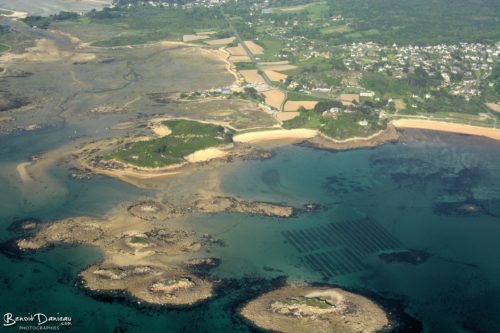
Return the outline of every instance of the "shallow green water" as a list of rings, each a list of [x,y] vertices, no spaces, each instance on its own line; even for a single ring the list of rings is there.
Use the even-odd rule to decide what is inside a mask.
[[[360,150],[336,153],[297,147],[284,147],[276,150],[276,156],[270,160],[237,162],[221,169],[224,176],[223,189],[231,194],[248,199],[290,203],[296,205],[312,202],[322,205],[317,211],[285,220],[237,214],[197,215],[180,220],[200,233],[207,232],[222,240],[225,246],[216,248],[208,255],[222,258],[222,264],[211,274],[225,280],[225,292],[215,299],[193,309],[181,310],[150,309],[96,300],[74,286],[74,278],[81,269],[99,259],[99,253],[92,249],[79,247],[49,249],[17,259],[0,256],[0,299],[9,301],[0,303],[0,312],[24,313],[38,311],[72,315],[74,332],[102,331],[223,332],[247,332],[251,329],[235,315],[236,308],[250,295],[270,286],[270,279],[285,275],[290,279],[332,283],[397,300],[414,316],[422,321],[427,332],[500,332],[500,261],[495,259],[500,247],[500,144],[459,136],[432,135],[424,142],[416,141],[387,145],[371,150]],[[84,182],[70,180],[63,164],[51,172],[65,190],[51,198],[50,192],[40,192],[44,199],[30,204],[21,204],[22,192],[15,180],[2,173],[0,182],[18,190],[17,197],[2,190],[0,217],[1,240],[12,236],[5,230],[13,219],[32,216],[44,219],[75,215],[90,210],[97,215],[118,203],[148,194],[106,177]],[[9,137],[2,144],[1,165],[22,161],[28,154],[22,154],[31,143],[21,138]],[[419,264],[403,262],[388,263],[379,258],[379,253],[406,249],[426,250],[430,257]],[[472,203],[481,210],[473,214],[459,214],[456,203]],[[57,132],[53,143],[42,145],[38,149],[54,148],[58,143]]]

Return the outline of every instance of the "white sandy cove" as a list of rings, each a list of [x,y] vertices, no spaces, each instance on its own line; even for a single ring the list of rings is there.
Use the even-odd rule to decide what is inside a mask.
[[[276,130],[270,130],[255,132],[251,132],[237,135],[233,137],[233,141],[237,143],[255,143],[276,140],[300,140],[309,139],[314,137],[319,133],[315,130],[309,129],[293,129],[289,130],[283,129],[278,129]]]
[[[423,129],[455,133],[471,135],[482,136],[497,140],[500,140],[500,129],[483,127],[461,124],[430,120],[412,119],[400,119],[392,121],[393,125],[398,128],[410,128]]]
[[[203,162],[218,158],[220,158],[224,157],[228,155],[228,152],[222,150],[217,148],[209,148],[202,150],[197,151],[185,157],[186,160],[191,163]]]

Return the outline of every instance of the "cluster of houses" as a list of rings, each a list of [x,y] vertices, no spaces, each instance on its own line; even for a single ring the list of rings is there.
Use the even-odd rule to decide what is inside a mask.
[[[495,83],[487,82],[495,65],[499,60],[500,42],[490,45],[475,43],[464,43],[448,45],[443,44],[428,46],[409,45],[405,46],[399,46],[395,44],[391,46],[382,46],[375,43],[367,43],[354,43],[340,46],[344,51],[344,63],[349,70],[368,71],[385,73],[395,78],[402,78],[419,68],[424,69],[429,78],[435,78],[441,80],[441,87],[447,87],[451,94],[464,96],[465,98],[480,95],[480,86],[485,82],[490,85]]]
[[[175,1],[148,0],[146,1],[140,1],[133,3],[129,3],[128,6],[131,7],[135,5],[145,6],[160,7],[188,8],[191,8],[196,6],[211,7],[217,6],[228,2],[228,0],[193,0],[187,1],[183,0]]]

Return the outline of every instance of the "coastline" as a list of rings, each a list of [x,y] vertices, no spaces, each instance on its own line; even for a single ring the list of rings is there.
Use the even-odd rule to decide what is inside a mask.
[[[314,129],[280,129],[270,128],[266,130],[237,134],[233,137],[234,145],[230,147],[213,147],[195,152],[185,157],[185,162],[160,168],[144,168],[117,162],[123,168],[101,168],[88,164],[84,156],[80,156],[79,161],[82,166],[96,173],[118,178],[139,187],[144,187],[141,181],[164,177],[175,176],[201,166],[213,165],[217,162],[226,163],[234,158],[241,157],[251,153],[252,149],[266,144],[273,145],[300,144],[301,146],[319,149],[336,150],[345,150],[365,148],[373,148],[383,144],[397,141],[401,138],[398,130],[411,129],[420,129],[448,133],[481,136],[491,139],[500,140],[500,130],[495,129],[433,121],[409,120],[399,120],[388,124],[386,129],[365,137],[354,137],[343,140],[337,140],[329,137]]]
[[[345,150],[365,148],[372,148],[386,143],[398,141],[399,137],[399,134],[395,127],[389,124],[385,130],[382,130],[367,137],[355,137],[343,140],[336,140],[320,133],[319,135],[302,143],[302,146],[320,149],[339,150]]]
[[[496,140],[500,140],[500,129],[461,124],[433,120],[413,119],[399,119],[391,122],[397,129],[420,129],[451,133],[469,135],[481,136]]]

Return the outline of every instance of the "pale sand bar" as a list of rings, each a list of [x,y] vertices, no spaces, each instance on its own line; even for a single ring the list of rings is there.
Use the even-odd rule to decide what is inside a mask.
[[[400,119],[392,121],[392,122],[395,127],[400,128],[407,128],[422,129],[446,132],[462,134],[482,136],[490,138],[496,140],[500,140],[500,129],[492,128],[481,127],[463,124],[459,124],[439,121],[430,120],[412,119]]]
[[[32,179],[31,175],[28,173],[27,168],[31,163],[32,162],[21,162],[23,163],[19,163],[16,167],[16,170],[18,173],[23,183],[25,183],[31,181]]]
[[[298,141],[312,138],[318,135],[318,133],[316,130],[308,129],[294,129],[290,130],[282,129],[272,130],[253,132],[241,134],[237,135],[233,137],[233,141],[237,143],[256,143],[269,141],[282,140],[287,140]]]

